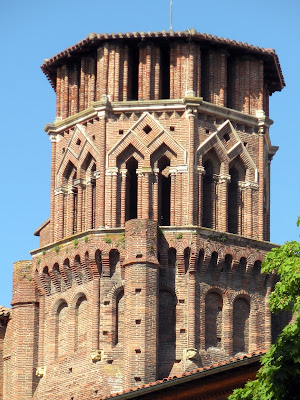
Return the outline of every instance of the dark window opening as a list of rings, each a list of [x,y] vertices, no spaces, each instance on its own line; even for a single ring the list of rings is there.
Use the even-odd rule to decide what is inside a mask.
[[[91,217],[92,219],[91,224],[91,228],[94,229],[95,229],[95,220],[96,202],[96,184],[95,179],[93,179],[91,180],[92,196],[92,213]]]
[[[122,290],[118,295],[116,299],[116,330],[115,334],[116,334],[115,340],[115,344],[119,343],[119,342],[123,343],[124,331],[124,291]]]
[[[143,131],[147,134],[149,134],[152,130],[152,128],[148,125],[146,125],[143,129]]]
[[[239,298],[234,301],[233,307],[233,352],[236,353],[242,352],[247,353],[249,345],[249,327],[250,307],[249,302],[245,299]]]
[[[161,76],[161,98],[164,99],[169,99],[170,97],[170,52],[169,47],[164,47],[166,48],[161,48],[160,53]]]
[[[188,247],[184,249],[184,258],[185,272],[187,272],[189,268],[190,256],[190,248]]]
[[[176,249],[174,248],[169,248],[168,253],[168,264],[169,268],[174,268],[176,265]]]
[[[228,57],[227,62],[227,102],[226,106],[229,108],[234,108],[234,63],[232,57]]]
[[[225,133],[223,137],[227,143],[230,139],[230,137],[228,133]]]
[[[229,183],[228,190],[228,232],[236,234],[238,233],[238,195],[239,193],[238,188],[239,174],[236,168],[235,169],[234,167],[230,169],[229,173],[231,177],[231,182]]]
[[[129,49],[129,99],[133,100],[137,100],[138,98],[138,81],[139,59],[139,50],[138,46],[133,46],[133,47]]]
[[[92,204],[91,205],[91,228],[94,229],[95,229],[95,223],[96,205],[96,180],[94,177],[95,172],[96,168],[95,164],[94,164],[91,170],[92,175],[91,184],[91,192],[92,190],[91,200]]]
[[[132,157],[127,161],[126,166],[127,170],[126,187],[126,193],[125,204],[126,208],[125,217],[126,221],[130,219],[133,219],[137,218],[137,177],[136,170],[138,166],[138,162]]]
[[[170,204],[171,182],[171,178],[168,172],[170,164],[170,160],[164,155],[158,162],[158,167],[160,172],[159,175],[158,187],[159,201],[159,224],[163,226],[170,226]]]
[[[73,233],[74,235],[77,231],[77,223],[78,205],[78,190],[77,188],[73,188]]]
[[[206,51],[202,50],[201,53],[201,97],[203,97],[203,100],[208,101],[209,101],[209,95],[208,91],[209,85],[208,87],[209,73],[209,65],[208,54]]]
[[[118,266],[120,259],[120,255],[118,250],[113,249],[109,252],[109,256],[110,272],[110,276],[113,276],[115,272],[117,266]]]
[[[222,333],[222,309],[223,307],[222,298],[220,294],[212,292],[209,292],[206,297],[205,304],[205,339],[206,343],[205,344],[207,349],[211,347],[221,347]]]
[[[204,163],[205,172],[206,172],[203,178],[203,195],[202,226],[209,228],[213,228],[213,214],[214,208],[215,190],[213,178],[213,166],[210,160],[209,160]]]

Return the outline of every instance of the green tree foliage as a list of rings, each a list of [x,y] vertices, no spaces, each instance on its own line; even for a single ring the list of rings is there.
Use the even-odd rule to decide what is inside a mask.
[[[262,265],[262,272],[267,273],[276,272],[281,279],[276,283],[275,288],[270,297],[270,308],[272,312],[277,313],[281,310],[291,310],[297,315],[294,323],[290,324],[283,329],[276,342],[261,359],[262,366],[258,372],[256,380],[248,382],[243,389],[236,389],[228,399],[233,400],[300,400],[300,290],[300,243],[295,241],[291,241],[286,243],[279,248],[274,248],[267,255]],[[297,225],[300,226],[300,217],[298,217]]]

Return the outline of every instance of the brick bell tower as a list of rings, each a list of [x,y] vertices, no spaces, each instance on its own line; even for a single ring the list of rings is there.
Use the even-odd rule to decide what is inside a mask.
[[[199,33],[192,29],[184,32],[159,32],[115,34],[90,34],[87,38],[44,62],[42,69],[56,93],[56,120],[44,128],[52,144],[50,218],[34,233],[40,237],[40,247],[32,252],[32,261],[15,263],[12,311],[4,342],[4,367],[3,399],[18,400],[90,399],[119,391],[269,347],[276,332],[272,329],[268,298],[273,283],[271,277],[260,274],[260,266],[270,245],[270,163],[277,149],[270,142],[269,96],[285,86],[277,55],[275,51]]]

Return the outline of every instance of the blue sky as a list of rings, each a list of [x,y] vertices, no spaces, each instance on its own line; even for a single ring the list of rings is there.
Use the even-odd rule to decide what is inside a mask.
[[[0,25],[1,127],[1,194],[0,198],[1,222],[0,250],[1,254],[0,304],[9,306],[11,298],[12,276],[12,263],[19,260],[30,259],[29,251],[38,247],[38,240],[32,233],[49,215],[50,175],[50,142],[43,128],[47,122],[53,122],[55,114],[55,93],[40,69],[43,59],[48,58],[81,40],[90,33],[169,30],[169,0],[138,1],[134,0],[119,1],[67,0],[0,0]],[[298,125],[300,84],[299,76],[300,2],[295,0],[281,1],[277,0],[225,1],[173,0],[173,30],[184,30],[193,27],[198,31],[241,41],[267,48],[274,48],[278,54],[287,86],[281,93],[275,93],[270,99],[270,116],[274,121],[271,131],[272,144],[281,146],[272,163],[271,241],[280,244],[288,240],[299,240],[299,233],[295,223],[300,210],[300,185],[299,179],[300,135]]]

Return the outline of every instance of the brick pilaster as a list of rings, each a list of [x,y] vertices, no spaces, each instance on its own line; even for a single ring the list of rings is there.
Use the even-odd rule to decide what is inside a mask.
[[[125,387],[127,388],[156,380],[157,351],[158,293],[158,262],[156,257],[157,245],[157,225],[156,221],[144,220],[137,219],[128,221],[125,225],[126,245],[126,253],[127,257],[123,264],[125,269],[125,305],[124,310],[125,332],[127,333],[124,338],[125,360]]]

